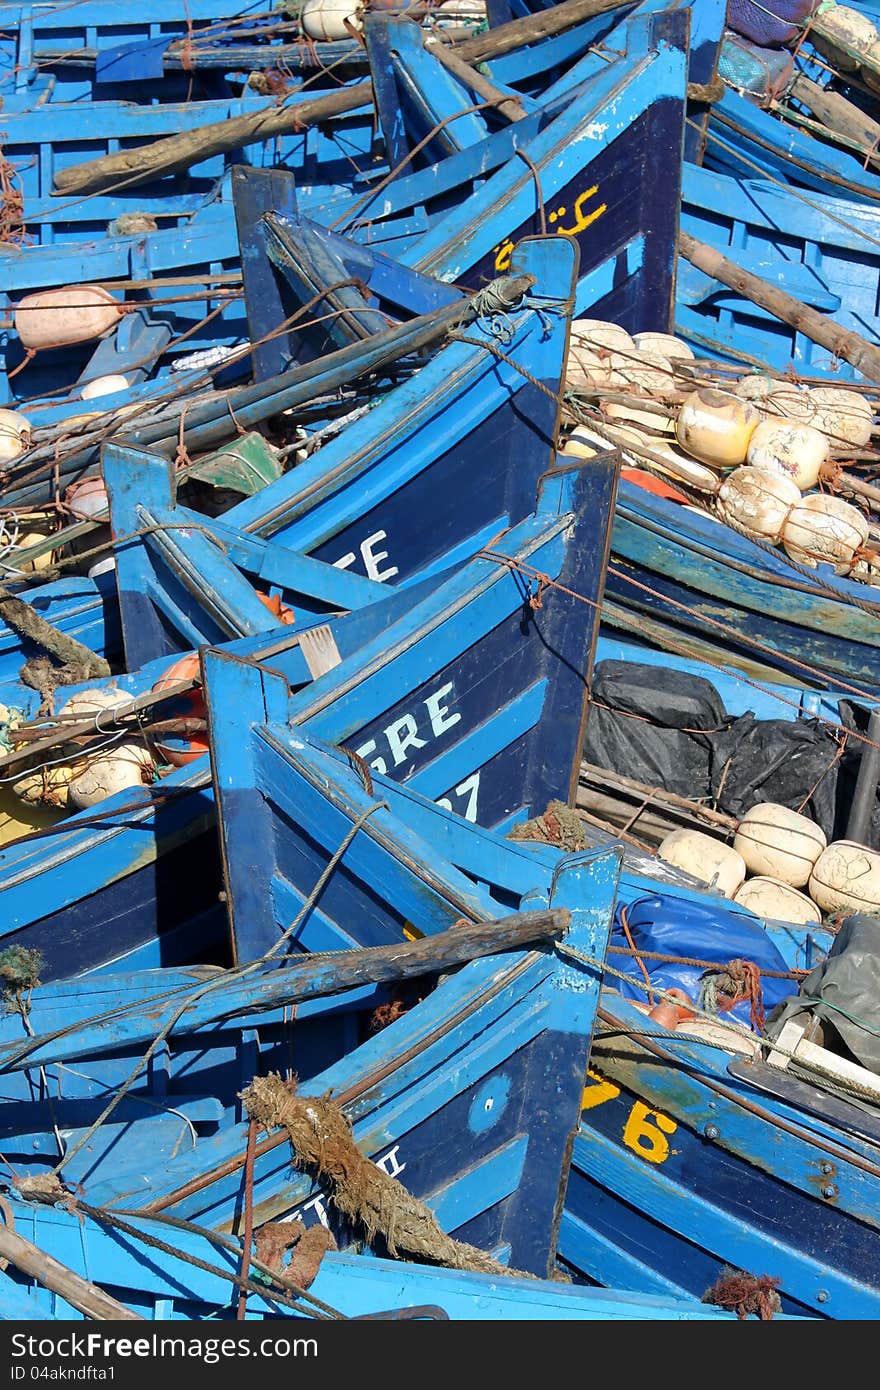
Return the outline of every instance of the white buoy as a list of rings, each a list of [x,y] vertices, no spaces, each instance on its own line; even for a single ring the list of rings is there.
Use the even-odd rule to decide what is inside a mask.
[[[760,374],[750,374],[741,378],[731,389],[732,393],[742,399],[746,400],[759,407],[764,405],[773,387],[776,383],[774,379]]]
[[[81,398],[85,400],[97,398],[101,396],[127,390],[129,385],[127,378],[123,375],[117,374],[112,374],[92,379],[83,386],[80,393]]]
[[[657,353],[634,349],[630,354],[621,353],[617,365],[617,369],[629,388],[657,395],[669,394],[678,389],[670,360]]]
[[[873,429],[875,412],[873,404],[858,391],[834,386],[812,388],[811,395],[814,411],[812,425],[828,437],[831,453],[838,449],[863,448],[870,442]]]
[[[762,405],[764,410],[770,417],[783,417],[789,420],[811,423],[815,410],[810,389],[785,381],[774,381]]]
[[[770,418],[761,422],[752,434],[747,453],[747,463],[757,467],[778,471],[792,480],[802,493],[816,486],[822,466],[829,458],[829,449],[827,437],[818,430],[796,419]]]
[[[362,30],[362,12],[359,0],[306,0],[300,15],[301,24],[306,35],[313,40],[330,42],[344,40],[351,37],[348,25],[358,31]]]
[[[641,352],[657,353],[669,361],[675,360],[688,361],[694,360],[695,355],[687,343],[673,335],[665,333],[645,331],[632,335],[634,345]]]
[[[131,742],[121,742],[104,753],[89,759],[87,765],[73,777],[69,786],[69,798],[71,804],[81,809],[88,808],[125,789],[145,785],[153,780],[154,762],[148,750],[141,745]]]
[[[734,849],[713,837],[698,831],[682,829],[670,832],[657,848],[659,857],[718,890],[730,898],[745,879],[746,867],[741,855]]]
[[[31,424],[27,417],[19,412],[0,408],[0,462],[12,461],[30,448],[31,442]]]
[[[778,803],[764,802],[755,805],[741,818],[733,843],[750,872],[778,880],[798,889],[807,883],[815,863],[826,846],[826,837],[820,826],[808,818]]]
[[[679,443],[686,452],[702,462],[719,467],[735,467],[745,461],[750,439],[760,420],[760,416],[753,406],[730,393],[703,388],[691,393],[681,405],[676,427],[676,435]]]
[[[717,495],[717,507],[719,516],[757,539],[778,543],[791,509],[800,499],[799,489],[791,479],[778,472],[749,465],[744,465],[730,472],[722,482]]]
[[[800,924],[820,923],[822,915],[820,909],[808,896],[780,880],[765,876],[758,876],[745,881],[734,895],[734,901],[746,907],[765,920],[776,920]]]
[[[608,350],[635,353],[635,342],[625,328],[611,322],[590,318],[579,318],[572,321],[570,329],[570,341],[575,341],[596,350]]]
[[[876,913],[880,903],[880,854],[852,841],[841,840],[830,843],[817,860],[809,880],[809,894],[825,913],[838,913],[843,911]]]
[[[565,364],[565,388],[572,391],[623,390],[627,382],[614,365],[620,361],[619,355],[609,349],[599,349],[571,338]]]
[[[852,569],[856,553],[866,542],[868,535],[868,523],[858,509],[836,497],[824,494],[810,494],[793,507],[783,528],[782,541],[786,552],[799,563],[812,568],[823,562],[832,565],[837,574],[846,575]]]

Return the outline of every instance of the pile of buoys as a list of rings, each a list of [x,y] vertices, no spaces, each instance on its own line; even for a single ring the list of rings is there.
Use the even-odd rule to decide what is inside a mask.
[[[23,774],[11,787],[13,796],[27,807],[55,813],[54,817],[90,807],[121,790],[148,784],[154,780],[156,766],[154,758],[145,744],[121,740],[85,755],[76,743],[63,744],[58,762]],[[109,726],[112,710],[129,703],[130,696],[116,688],[105,687],[73,694],[64,707],[65,714],[94,720],[96,733]],[[21,822],[29,829],[34,828],[30,816],[24,815]],[[8,710],[5,724],[11,728]]]
[[[731,846],[699,830],[677,830],[667,835],[658,848],[658,856],[767,920],[779,920],[803,925],[820,924],[825,917],[857,912],[880,913],[880,852],[846,839],[828,843],[822,828],[807,817],[778,803],[764,802],[754,805],[740,820]]]
[[[838,575],[866,583],[880,583],[880,561],[869,544],[869,527],[861,508],[837,496],[812,491],[835,477],[836,459],[868,446],[874,427],[875,407],[856,386],[808,386],[751,372],[723,388],[696,384],[692,349],[670,334],[648,332],[631,335],[617,324],[583,318],[572,322],[565,381],[567,391],[597,397],[603,418],[599,436],[623,449],[626,462],[660,473],[710,497],[711,514],[754,539],[782,547],[792,560],[811,569],[828,563]],[[588,423],[570,432],[565,449],[576,456],[596,451]]]

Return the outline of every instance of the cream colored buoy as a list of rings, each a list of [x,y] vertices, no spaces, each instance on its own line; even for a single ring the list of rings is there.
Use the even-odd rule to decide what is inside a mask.
[[[823,494],[810,494],[793,507],[783,528],[782,541],[786,551],[793,560],[812,568],[823,562],[832,565],[837,574],[846,575],[852,569],[857,552],[866,542],[868,535],[868,524],[860,511],[837,497]]]
[[[149,751],[142,746],[133,742],[121,742],[105,753],[89,759],[85,767],[72,778],[69,787],[69,799],[71,804],[81,809],[88,808],[123,790],[148,784],[153,780],[155,765]]]
[[[734,849],[720,841],[702,832],[682,829],[672,832],[664,838],[657,850],[659,857],[713,887],[730,898],[745,879],[746,867],[741,855]]]
[[[858,391],[839,387],[814,387],[811,391],[813,406],[813,427],[827,435],[832,454],[836,449],[862,448],[870,442],[874,421],[875,410],[873,404]]]
[[[764,802],[751,807],[741,819],[733,843],[750,872],[775,879],[798,889],[807,883],[815,863],[826,846],[826,836],[820,827],[808,818],[778,803]]]
[[[820,910],[808,896],[780,880],[766,876],[759,876],[746,880],[734,894],[734,902],[747,907],[764,920],[777,920],[805,925],[809,923],[820,923],[822,915]]]
[[[631,354],[620,353],[616,368],[628,386],[642,392],[658,395],[670,394],[678,389],[670,360],[657,353],[634,349]]]
[[[757,410],[749,403],[732,394],[708,388],[703,388],[689,394],[681,406],[676,426],[676,435],[679,443],[686,452],[702,462],[719,467],[735,467],[745,461],[750,439],[761,418]]]
[[[128,389],[129,385],[127,378],[123,375],[113,374],[92,379],[83,386],[80,393],[81,398],[85,400],[97,398],[104,395],[120,392]]]
[[[777,419],[769,418],[759,424],[751,437],[747,453],[747,462],[756,467],[779,471],[794,482],[798,489],[803,492],[815,487],[822,467],[829,457],[828,441],[825,435],[810,425],[794,419],[781,418]]]
[[[40,805],[65,810],[69,807],[69,787],[76,770],[75,765],[59,764],[54,766],[27,773],[13,784],[11,789],[14,795],[30,805]]]
[[[695,355],[687,343],[673,335],[665,333],[644,331],[632,335],[633,343],[639,351],[659,354],[668,361],[676,360],[685,361],[694,361]]]
[[[349,25],[357,31],[362,30],[362,11],[359,0],[307,0],[301,11],[300,19],[304,32],[310,38],[320,41],[340,41],[351,37]]]
[[[748,810],[742,818],[734,836],[734,848],[739,850],[749,872],[780,880],[794,888],[803,888],[827,842],[822,827],[800,813],[773,801],[762,801]]]
[[[86,719],[120,707],[129,704],[132,698],[130,694],[115,687],[101,686],[74,692],[63,706],[63,714],[68,715],[75,715],[79,718]],[[107,725],[112,721],[106,720]]]
[[[875,913],[880,905],[880,854],[852,841],[842,840],[832,842],[817,859],[809,880],[809,894],[825,913],[838,913],[843,911]]]
[[[733,394],[758,406],[763,406],[773,387],[776,383],[772,378],[758,374],[750,374],[741,378],[731,389]]]
[[[624,377],[617,371],[615,365],[621,360],[616,353],[605,349],[597,349],[584,342],[576,341],[572,337],[567,354],[565,369],[565,388],[572,391],[594,391],[598,389],[622,390],[626,384]]]
[[[815,408],[809,388],[798,386],[791,382],[783,381],[775,381],[771,387],[761,406],[770,417],[783,417],[789,420],[808,424],[812,419],[815,412]]]
[[[26,416],[16,411],[0,408],[0,462],[12,461],[30,448],[31,442],[31,425]]]
[[[799,502],[801,494],[794,482],[782,473],[749,465],[744,465],[730,472],[722,482],[717,495],[718,516],[757,539],[778,543],[792,507]]]
[[[570,329],[570,342],[576,342],[595,350],[608,351],[617,351],[635,353],[635,343],[630,334],[622,327],[611,322],[590,318],[579,318],[572,321]]]
[[[14,314],[14,327],[24,348],[35,350],[72,345],[99,337],[117,324],[124,312],[123,306],[106,289],[93,285],[78,286],[74,285],[27,295],[16,304]]]

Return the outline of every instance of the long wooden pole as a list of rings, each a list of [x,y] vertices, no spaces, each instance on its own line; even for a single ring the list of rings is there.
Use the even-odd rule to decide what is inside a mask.
[[[0,1256],[6,1258],[23,1273],[33,1278],[46,1288],[64,1298],[66,1302],[90,1318],[109,1320],[144,1320],[142,1316],[131,1310],[9,1228],[0,1225]]]
[[[791,94],[806,105],[827,129],[855,145],[868,163],[880,167],[880,153],[877,148],[880,137],[880,124],[846,98],[832,91],[827,91],[808,78],[798,74],[791,86]]]
[[[754,303],[762,307],[855,367],[872,381],[880,381],[880,349],[860,335],[838,325],[826,315],[815,310],[781,289],[770,285],[760,277],[743,269],[723,254],[682,230],[679,234],[679,251],[686,259],[706,274],[737,291]]]
[[[306,101],[281,107],[273,104],[265,109],[176,134],[139,147],[104,156],[59,171],[55,179],[55,193],[66,195],[98,191],[120,181],[128,188],[190,167],[201,160],[284,134],[290,134],[358,108],[372,101],[372,83],[367,80]],[[548,9],[510,22],[457,44],[454,52],[470,65],[495,58],[609,11],[621,8],[631,0],[567,0]]]
[[[469,64],[465,62],[453,48],[437,39],[428,39],[425,44],[425,49],[434,56],[455,77],[466,86],[470,87],[478,96],[494,105],[500,114],[512,122],[524,119],[527,113],[520,99],[502,91]]]
[[[0,1060],[6,1071],[71,1060],[87,1046],[91,1056],[146,1044],[170,1024],[176,1037],[222,1019],[241,1018],[252,1012],[287,1006],[369,985],[386,984],[437,974],[489,955],[525,948],[559,938],[570,928],[571,914],[566,908],[532,910],[485,922],[466,922],[412,942],[403,940],[384,946],[334,952],[318,956],[307,955],[293,965],[268,972],[227,979],[217,974],[217,991],[210,994],[199,980],[191,988],[192,1001],[183,1009],[187,997],[181,990],[168,997],[145,997],[136,1005],[124,1007],[92,1020],[88,1018],[59,1030],[41,1034],[0,1048]],[[36,1016],[39,1029],[42,1008],[38,1003]]]

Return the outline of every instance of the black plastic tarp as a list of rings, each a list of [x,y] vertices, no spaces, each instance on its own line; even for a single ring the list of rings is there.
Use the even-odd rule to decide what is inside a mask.
[[[776,1038],[787,1019],[806,1010],[822,1020],[827,1029],[837,1033],[845,1048],[857,1062],[880,1075],[880,919],[866,914],[855,914],[845,919],[825,959],[802,981],[799,993],[780,1004],[768,1018],[767,1033]]]
[[[845,821],[858,764],[858,744],[841,756],[838,738],[826,723],[812,718],[762,720],[749,713],[736,717],[728,713],[715,687],[708,680],[672,669],[634,662],[607,660],[596,664],[583,754],[589,762],[651,786],[703,803],[738,819],[754,804],[771,800],[801,812],[819,823],[829,840],[845,835]],[[846,709],[840,722],[860,723],[862,711]],[[880,805],[871,830],[875,838],[880,830]]]

